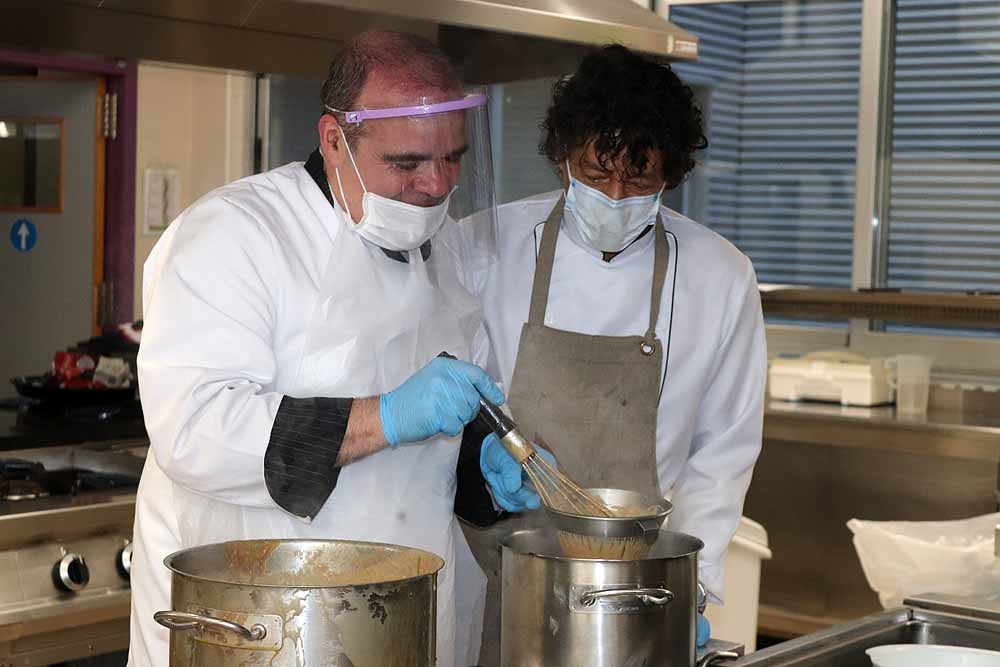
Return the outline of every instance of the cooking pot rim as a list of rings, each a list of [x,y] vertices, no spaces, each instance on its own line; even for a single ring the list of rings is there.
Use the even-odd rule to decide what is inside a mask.
[[[263,589],[280,589],[299,590],[351,588],[403,584],[436,575],[445,565],[444,560],[436,554],[425,550],[388,543],[355,540],[317,539],[279,539],[232,540],[189,547],[175,551],[164,558],[163,563],[171,572],[187,579],[232,586]],[[385,548],[389,550],[414,552],[422,554],[429,561],[424,573],[408,577],[388,578],[384,580],[350,584],[324,585],[310,584],[306,585],[241,582],[192,573],[178,568],[174,564],[174,560],[198,550],[223,547],[230,544],[250,544],[264,542],[278,543],[279,545],[302,546],[317,546],[328,544]]]
[[[546,553],[535,550],[524,550],[510,545],[513,540],[526,539],[522,536],[532,535],[544,536],[550,540],[555,540],[552,528],[527,528],[513,531],[499,540],[502,549],[507,549],[514,553],[531,556],[547,560],[565,562],[594,562],[614,564],[649,561],[675,560],[697,555],[704,547],[704,542],[698,538],[688,534],[676,531],[660,530],[661,535],[678,537],[685,541],[690,541],[690,546],[679,553],[672,553],[668,555],[657,554],[655,550],[661,536],[647,554],[642,557],[629,560],[572,557],[554,553]],[[555,546],[557,541],[552,543],[553,551],[561,550]]]
[[[627,498],[627,502],[644,504],[658,507],[657,512],[651,514],[627,516],[600,517],[561,510],[553,507],[545,507],[546,511],[555,516],[575,520],[613,524],[622,524],[633,523],[640,520],[658,520],[661,524],[673,511],[673,505],[668,499],[659,496],[643,494],[622,489],[614,488],[594,488],[585,489],[607,503],[612,504],[621,497],[622,501]]]

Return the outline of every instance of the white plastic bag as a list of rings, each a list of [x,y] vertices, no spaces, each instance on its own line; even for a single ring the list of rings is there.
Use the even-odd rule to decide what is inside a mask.
[[[1000,559],[994,555],[995,529],[1000,522],[1000,512],[961,520],[936,522],[881,522],[852,519],[846,524],[854,535],[853,542],[869,585],[877,593],[884,609],[900,605],[905,597],[925,593],[938,593],[963,596],[980,595],[1000,590]]]

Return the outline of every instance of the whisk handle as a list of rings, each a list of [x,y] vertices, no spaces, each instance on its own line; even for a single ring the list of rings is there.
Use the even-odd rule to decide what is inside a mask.
[[[498,406],[483,396],[480,396],[480,408],[477,419],[498,436],[501,440],[516,429],[516,425],[511,418],[506,415]],[[457,358],[445,351],[443,351],[437,356],[450,359],[455,359]]]
[[[480,409],[477,417],[482,423],[493,431],[501,440],[516,429],[516,425],[498,406],[482,396],[480,398]]]

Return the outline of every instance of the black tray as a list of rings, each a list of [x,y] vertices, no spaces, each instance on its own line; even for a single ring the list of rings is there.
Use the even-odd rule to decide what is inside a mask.
[[[68,406],[97,405],[115,405],[132,400],[135,395],[135,385],[125,388],[88,389],[86,388],[61,388],[54,384],[50,376],[18,376],[10,380],[20,396],[50,404]]]

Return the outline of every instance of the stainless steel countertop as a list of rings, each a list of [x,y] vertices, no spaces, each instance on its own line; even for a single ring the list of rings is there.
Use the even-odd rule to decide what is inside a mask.
[[[922,595],[905,601],[904,606],[871,615],[764,649],[735,660],[721,660],[710,663],[714,667],[871,667],[865,652],[868,648],[888,644],[942,644],[1000,651],[1000,597],[968,598],[937,595]]]
[[[1000,414],[989,412],[964,412],[956,409],[938,408],[919,416],[899,415],[893,406],[865,408],[822,403],[769,400],[766,406],[763,438],[771,440],[875,449],[977,460],[1000,462]]]
[[[906,599],[906,606],[968,616],[1000,622],[1000,592],[989,595],[972,598],[959,596],[940,594],[925,594]]]
[[[697,650],[696,663],[699,667],[704,664],[707,667],[718,663],[720,665],[726,660],[716,656],[731,654],[742,656],[745,654],[745,646],[738,643],[715,639],[710,639],[707,645],[703,648]]]

